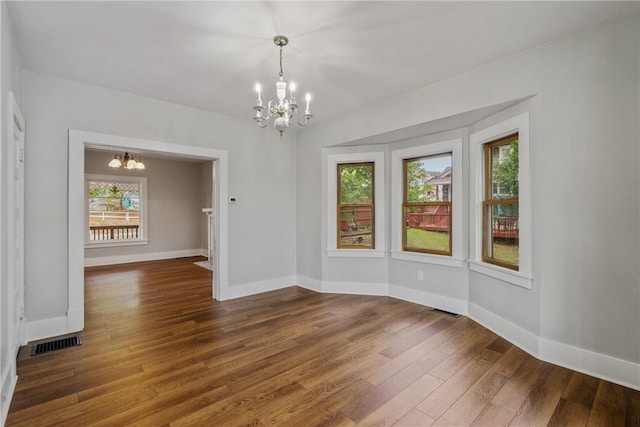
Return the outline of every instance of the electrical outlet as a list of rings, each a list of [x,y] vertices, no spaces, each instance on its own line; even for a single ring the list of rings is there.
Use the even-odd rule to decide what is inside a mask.
[[[423,271],[421,270],[417,270],[417,280],[422,280],[420,281],[424,280],[424,278]]]

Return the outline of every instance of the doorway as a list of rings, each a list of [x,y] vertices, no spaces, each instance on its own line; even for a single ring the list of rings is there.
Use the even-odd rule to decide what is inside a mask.
[[[212,285],[212,294],[215,299],[222,300],[228,287],[227,256],[227,206],[225,202],[227,197],[227,151],[201,147],[189,146],[103,134],[69,130],[69,165],[73,165],[69,170],[69,202],[68,213],[69,223],[68,232],[69,244],[68,248],[69,296],[67,318],[67,332],[74,332],[82,330],[84,325],[84,227],[71,226],[75,224],[84,224],[85,201],[84,188],[84,149],[88,147],[119,150],[133,150],[194,159],[208,160],[213,162],[212,175],[212,206],[215,210],[215,254]]]

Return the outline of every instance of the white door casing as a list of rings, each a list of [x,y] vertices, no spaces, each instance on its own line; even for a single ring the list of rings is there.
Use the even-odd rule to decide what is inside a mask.
[[[214,161],[214,177],[212,193],[212,205],[216,219],[212,232],[215,237],[212,294],[217,299],[222,300],[229,294],[228,275],[228,260],[227,205],[221,202],[228,199],[228,151],[198,146],[184,145],[69,129],[69,140],[68,164],[75,167],[68,167],[68,224],[84,224],[85,201],[84,188],[84,151],[86,146],[107,148],[116,150],[133,149]],[[66,329],[58,334],[81,331],[84,327],[84,228],[68,226],[68,304]]]
[[[24,231],[25,227],[24,218],[25,144],[25,123],[22,113],[12,92],[9,92],[9,117],[8,128],[10,145],[9,170],[9,180],[8,184],[9,196],[8,219],[9,223],[8,266],[8,272],[11,300],[8,305],[11,312],[9,319],[9,327],[12,351],[12,355],[16,356],[20,346],[26,344],[24,304],[25,299],[24,276]]]

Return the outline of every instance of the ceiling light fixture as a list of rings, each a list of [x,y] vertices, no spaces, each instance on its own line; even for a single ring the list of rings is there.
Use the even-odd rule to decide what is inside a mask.
[[[267,126],[269,118],[275,118],[274,123],[275,128],[282,134],[289,126],[290,122],[296,115],[298,108],[295,97],[295,83],[291,82],[289,86],[290,94],[290,98],[285,100],[287,84],[284,80],[283,75],[282,59],[283,55],[283,47],[288,44],[288,37],[281,35],[276,35],[273,40],[275,45],[280,47],[280,65],[279,80],[276,84],[276,89],[277,101],[269,100],[266,107],[263,104],[261,97],[261,87],[258,82],[255,87],[257,94],[257,98],[256,105],[252,108],[256,111],[254,118],[259,127],[263,128]],[[308,92],[306,95],[306,108],[303,117],[303,122],[297,121],[298,125],[305,127],[313,116],[310,111],[309,105],[311,97]]]
[[[115,154],[113,159],[109,162],[108,166],[115,168],[123,167],[127,169],[145,169],[145,165],[138,156],[137,160],[130,156],[128,152],[125,152],[123,156],[119,155],[120,154]]]

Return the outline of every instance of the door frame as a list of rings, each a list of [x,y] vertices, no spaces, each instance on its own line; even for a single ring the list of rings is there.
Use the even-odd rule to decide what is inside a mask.
[[[9,100],[8,105],[9,120],[8,124],[9,140],[10,147],[8,196],[9,196],[8,219],[11,228],[8,247],[8,274],[10,301],[11,307],[9,311],[11,317],[8,325],[11,338],[12,351],[17,355],[20,346],[26,345],[25,308],[24,258],[25,204],[24,200],[25,192],[25,121],[23,115],[13,92],[9,90],[8,95]],[[21,136],[21,141],[16,141],[16,127]],[[18,244],[19,257],[15,257],[15,248]],[[16,219],[16,208],[19,208],[18,214]],[[19,222],[15,228],[15,220]],[[20,182],[16,188],[16,181]]]
[[[84,228],[77,225],[85,223],[84,166],[84,151],[86,147],[107,148],[120,151],[129,150],[137,150],[214,161],[213,174],[212,199],[217,220],[215,224],[216,246],[216,254],[212,284],[212,296],[218,300],[223,300],[228,291],[228,216],[226,203],[228,192],[228,151],[202,147],[177,144],[69,129],[68,176],[68,293],[67,332],[76,332],[84,329]]]

